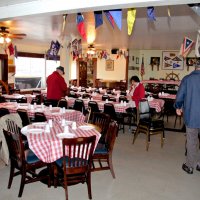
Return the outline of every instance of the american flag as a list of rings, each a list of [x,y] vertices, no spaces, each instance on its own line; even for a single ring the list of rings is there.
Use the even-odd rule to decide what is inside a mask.
[[[141,69],[140,73],[143,78],[144,73],[145,75],[144,62],[144,58],[142,57]]]

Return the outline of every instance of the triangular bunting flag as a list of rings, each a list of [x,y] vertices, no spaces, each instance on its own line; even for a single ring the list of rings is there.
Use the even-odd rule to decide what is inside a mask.
[[[97,28],[103,24],[103,20],[102,11],[94,11],[95,21],[95,28]]]
[[[152,21],[156,21],[155,14],[155,12],[154,7],[148,7],[147,9],[147,13],[148,19]]]
[[[172,59],[169,57],[165,56],[164,59],[166,61]]]
[[[84,25],[84,18],[82,14],[80,13],[78,13],[77,16],[77,22],[76,20],[77,24],[77,27],[80,34],[85,41],[87,39]]]
[[[181,44],[180,55],[182,55],[182,57],[186,57],[189,52],[191,49],[194,43],[194,41],[187,37],[184,37],[184,40],[182,46]]]
[[[168,63],[164,63],[164,67],[167,68],[167,67],[171,67],[172,65]]]
[[[195,48],[195,53],[196,57],[200,57],[200,29],[197,34],[197,38]]]
[[[121,31],[122,27],[122,10],[121,9],[119,10],[113,10],[109,11],[109,12],[113,18],[117,26]]]
[[[127,21],[128,31],[128,35],[131,35],[133,28],[136,16],[136,9],[131,8],[133,9],[128,9],[127,14]]]
[[[183,61],[178,57],[177,56],[172,59],[174,61]]]
[[[112,27],[114,28],[114,20],[112,16],[109,11],[104,11],[105,14]]]

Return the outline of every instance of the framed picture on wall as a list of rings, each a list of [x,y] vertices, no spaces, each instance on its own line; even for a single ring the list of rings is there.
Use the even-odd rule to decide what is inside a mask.
[[[136,64],[139,64],[139,57],[136,57]]]
[[[107,60],[106,61],[106,65],[105,70],[108,71],[114,71],[114,60],[109,59]]]
[[[186,65],[189,66],[195,66],[197,59],[194,57],[187,57],[186,60]]]
[[[167,70],[183,70],[184,65],[183,58],[180,56],[178,51],[163,51],[162,54],[162,69]]]

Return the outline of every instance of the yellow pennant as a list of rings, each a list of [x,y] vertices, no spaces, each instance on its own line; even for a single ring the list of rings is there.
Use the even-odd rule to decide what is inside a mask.
[[[127,19],[128,31],[128,35],[131,35],[133,28],[136,16],[136,9],[132,8],[130,9],[128,9],[127,14]]]

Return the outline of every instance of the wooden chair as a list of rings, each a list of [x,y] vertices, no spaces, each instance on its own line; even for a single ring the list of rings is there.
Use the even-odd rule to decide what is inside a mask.
[[[96,136],[93,136],[89,137],[71,138],[66,139],[66,138],[62,140],[63,150],[63,157],[56,161],[57,167],[54,167],[54,173],[55,181],[54,179],[55,187],[57,186],[57,181],[63,186],[65,190],[66,200],[68,200],[68,186],[73,185],[80,183],[87,183],[88,191],[88,195],[89,199],[92,199],[91,184],[91,171],[92,157],[94,149],[95,144]],[[61,174],[60,178],[58,175]]]
[[[24,148],[23,144],[22,139],[19,133],[12,133],[8,131],[4,130],[3,131],[5,136],[9,151],[10,157],[10,175],[8,185],[8,189],[12,188],[11,187],[14,176],[21,175],[21,180],[19,192],[18,197],[21,197],[22,195],[25,184],[43,180],[44,179],[48,179],[48,186],[50,186],[50,179],[49,175],[42,176],[40,177],[35,173],[37,168],[38,169],[47,166],[47,164],[41,161],[30,151],[26,152],[26,157],[25,154]],[[16,172],[14,171],[17,170]]]
[[[89,101],[88,104],[88,108],[90,108],[90,113],[89,122],[93,117],[93,113],[96,112],[100,112],[98,105],[96,101]]]
[[[150,108],[147,100],[141,100],[139,103],[139,107],[137,112],[138,114],[138,123],[136,131],[134,135],[133,141],[133,145],[139,133],[142,132],[146,134],[146,149],[148,152],[150,141],[150,136],[153,135],[157,134],[161,134],[161,147],[163,147],[165,137],[164,132],[164,120],[154,119],[151,117]]]
[[[117,121],[117,122],[119,125],[119,130],[121,129],[123,129],[123,134],[124,132],[124,124],[125,126],[124,120],[124,116],[122,114],[118,113],[115,112],[115,109],[113,104],[111,103],[105,103],[104,106],[104,113],[108,114],[109,116],[110,114],[111,119]],[[122,128],[121,127],[122,125]]]
[[[19,103],[27,103],[27,98],[26,97],[22,97],[22,98],[16,100],[18,104]]]
[[[38,122],[46,122],[47,120],[47,119],[44,113],[40,112],[35,112],[35,120],[33,121]]]
[[[7,114],[10,114],[9,110],[6,108],[0,108],[0,117],[1,117]]]
[[[68,103],[65,98],[61,98],[61,100],[59,100],[57,107],[59,107],[67,109],[68,107]]]
[[[10,133],[15,133],[20,134],[25,148],[26,149],[30,148],[28,146],[28,144],[27,137],[21,133],[21,128],[19,127],[18,126],[14,121],[10,119],[6,119],[6,122],[5,120],[7,127],[7,131],[12,132]]]
[[[25,126],[29,125],[31,122],[27,112],[25,109],[17,109],[17,113],[18,113],[22,121],[22,125]]]
[[[109,126],[109,124],[111,120],[110,116],[108,114],[97,112],[93,112],[93,116],[91,122],[91,124],[93,124],[97,126],[101,129],[101,137],[99,143],[103,143],[104,145],[105,141],[105,137]]]
[[[102,101],[106,101],[107,98],[109,101],[109,96],[107,95],[103,95],[102,97]]]
[[[73,109],[81,112],[85,115],[86,113],[85,106],[83,100],[79,99],[76,99],[73,106]]]
[[[115,177],[115,175],[112,160],[112,154],[116,138],[118,129],[117,124],[116,122],[111,122],[113,123],[110,123],[106,136],[105,140],[105,144],[103,146],[102,144],[100,145],[98,144],[93,155],[93,160],[92,171],[110,170],[113,177],[114,179]],[[98,161],[99,167],[95,166],[96,161],[97,163]],[[105,163],[106,161],[107,165],[106,166],[101,163]]]

